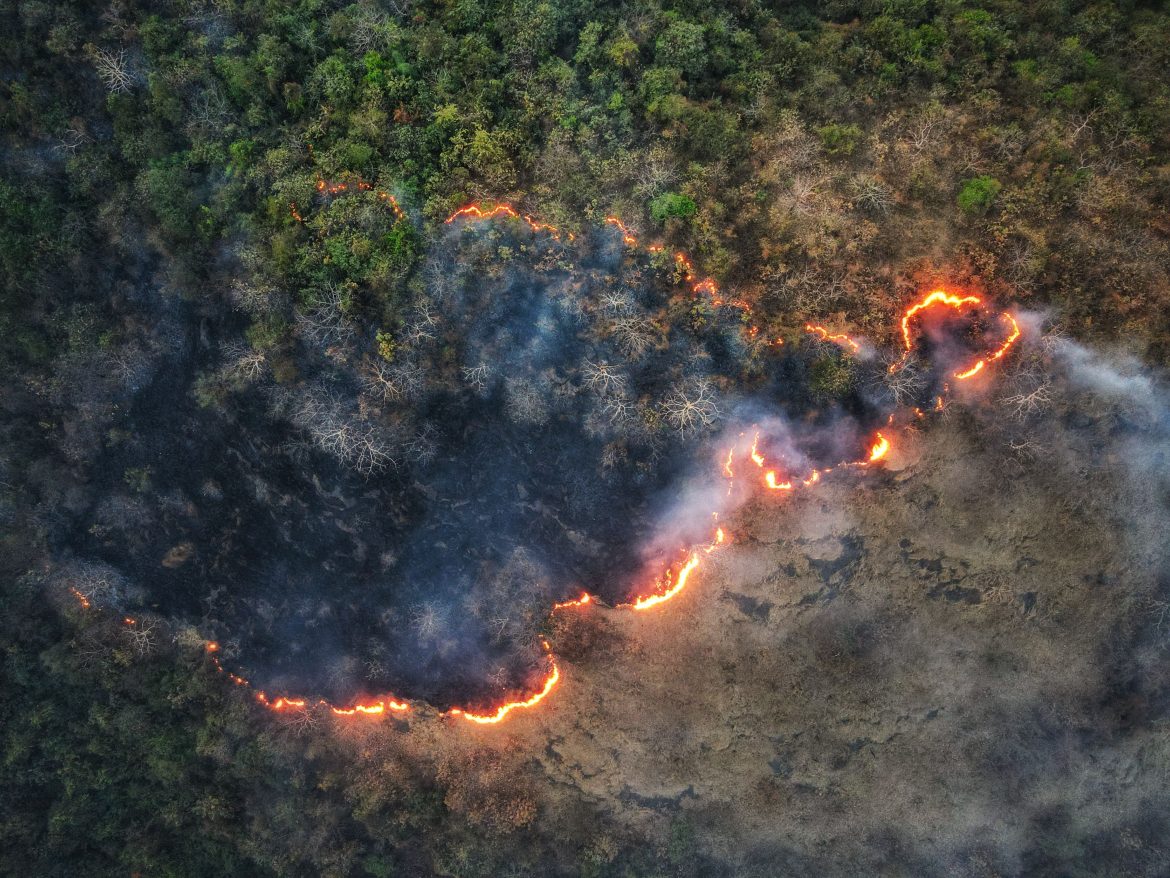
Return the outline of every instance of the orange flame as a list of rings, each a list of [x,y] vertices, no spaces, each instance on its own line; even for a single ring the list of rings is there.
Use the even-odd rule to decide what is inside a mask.
[[[993,362],[1003,357],[1021,335],[1019,324],[1011,314],[1004,312],[999,316],[1009,324],[1010,328],[1008,337],[996,350],[986,357],[977,361],[968,369],[955,373],[954,377],[959,380],[964,380],[972,377],[980,372],[987,363]]]
[[[448,715],[459,716],[466,720],[478,724],[496,724],[500,722],[511,712],[518,709],[525,709],[533,707],[545,698],[557,684],[560,678],[560,672],[555,660],[550,660],[551,669],[540,690],[525,700],[507,702],[497,707],[493,714],[474,714],[455,707],[447,711]]]
[[[937,306],[945,306],[960,311],[967,307],[983,306],[983,299],[974,295],[957,296],[940,289],[932,291],[922,299],[908,307],[904,313],[901,322],[902,337],[905,350],[902,360],[903,363],[913,349],[911,322],[916,315],[925,310]],[[1001,320],[1006,322],[1009,328],[1008,336],[993,352],[977,360],[970,365],[955,372],[953,377],[959,380],[966,380],[978,374],[990,363],[1002,358],[1020,337],[1021,330],[1017,321],[1010,313],[1002,312],[999,316]],[[892,365],[890,371],[896,371],[899,364]],[[935,410],[942,410],[942,405],[938,404]]]
[[[479,221],[484,221],[504,217],[519,219],[529,226],[534,232],[546,232],[559,239],[559,230],[554,226],[540,222],[528,214],[522,215],[508,203],[501,203],[486,211],[475,202],[455,211],[444,222],[450,224],[461,217]]]
[[[574,600],[570,600],[553,604],[553,610],[557,610],[584,606],[590,604],[594,598],[587,592],[582,592],[581,596]]]
[[[637,238],[623,222],[617,216],[606,216],[605,222],[617,227],[621,233],[623,241],[626,245],[632,247],[637,244]]]
[[[675,573],[670,567],[658,581],[656,590],[620,607],[645,611],[665,603],[683,591],[700,565],[701,554],[709,554],[729,541],[723,527],[716,527],[712,541],[707,546],[689,549],[685,561]],[[560,669],[546,640],[541,642],[549,656],[549,671],[538,691],[524,699],[502,703],[491,713],[477,714],[455,706],[441,715],[459,716],[476,724],[499,724],[514,710],[532,708],[548,696],[561,679]],[[977,296],[955,296],[937,289],[907,308],[900,323],[907,356],[912,349],[911,321],[925,309],[940,305],[958,309],[983,304]],[[559,236],[556,228],[519,214],[512,206],[502,202],[489,210],[472,203],[456,211],[445,222],[450,223],[461,217],[473,220],[489,220],[500,217],[519,218],[535,230]],[[342,708],[319,698],[314,704],[328,707],[337,716],[379,716],[387,710],[399,712],[411,711],[410,703],[387,696],[379,700]],[[717,298],[718,284],[711,278],[696,282],[693,266],[686,254],[677,251],[674,258],[694,293],[711,294],[715,305],[729,304],[750,313],[750,305],[739,300],[727,301]],[[999,347],[954,376],[961,380],[977,375],[987,364],[1003,357],[1020,336],[1020,327],[1013,316],[1005,312],[999,316],[1011,327],[1007,338]],[[837,467],[864,467],[883,460],[891,449],[891,441],[878,431],[870,445],[867,459],[842,463]],[[271,701],[262,690],[255,690],[255,700],[273,711],[307,708],[308,700],[285,695]],[[214,667],[237,686],[250,687],[249,680],[226,670],[215,654],[221,646],[210,640],[204,645]],[[844,333],[832,335],[823,327],[807,323],[806,330],[858,351],[861,345]],[[763,483],[769,490],[794,491],[793,480],[780,482],[776,469],[765,469]],[[586,591],[579,598],[554,604],[553,611],[585,606],[597,601]],[[760,431],[755,432],[748,456],[761,470],[766,468],[766,457],[759,451]],[[349,190],[348,183],[329,184],[323,178],[316,183],[317,192],[335,194]],[[606,217],[606,222],[619,228],[628,247],[636,245],[637,239],[617,217]],[[799,483],[807,487],[818,482],[835,468],[815,469]],[[722,467],[729,480],[734,477],[733,464],[738,445],[731,446]],[[393,195],[379,190],[376,197],[389,203],[400,218],[404,215]],[[90,605],[88,599],[75,588],[69,588],[84,608]],[[358,191],[373,191],[372,185],[361,180],[355,184]],[[294,203],[289,206],[295,219],[303,221]],[[746,328],[751,338],[759,334],[759,326]],[[938,396],[935,409],[943,409],[944,397]],[[651,253],[663,250],[658,244],[647,247]],[[136,625],[134,618],[124,617],[125,625]],[[780,338],[768,344],[784,344]]]
[[[850,347],[856,354],[860,349],[860,344],[845,333],[834,334],[830,334],[828,330],[822,326],[810,324],[806,324],[805,329],[811,333],[819,334],[822,340],[836,343],[840,345]]]
[[[696,552],[692,552],[688,560],[679,571],[676,579],[671,585],[671,574],[668,569],[663,581],[667,587],[661,592],[637,598],[630,606],[635,610],[646,610],[670,600],[682,591],[686,586],[690,574],[699,566],[700,560],[699,556]]]

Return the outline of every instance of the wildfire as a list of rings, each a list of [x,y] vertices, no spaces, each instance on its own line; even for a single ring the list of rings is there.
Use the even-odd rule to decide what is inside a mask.
[[[377,189],[370,183],[360,179],[353,184],[342,182],[332,183],[319,177],[315,184],[315,191],[323,195],[337,195],[351,191],[365,191],[374,192],[377,198],[388,206],[398,220],[405,219],[405,213],[398,201],[392,194],[384,190]],[[290,214],[294,220],[300,223],[304,223],[304,217],[295,202],[289,202]]]
[[[623,222],[618,218],[614,216],[607,216],[605,220],[606,223],[617,227],[621,233],[623,242],[630,247],[636,246],[637,242],[637,238]]]
[[[585,606],[589,604],[593,601],[593,597],[588,592],[583,592],[579,598],[553,604],[553,611],[557,610]]]
[[[668,602],[684,590],[701,564],[701,559],[730,541],[723,527],[716,526],[710,543],[683,550],[684,561],[672,564],[656,581],[652,591],[618,607],[643,612]],[[886,459],[892,448],[890,440],[880,432],[875,433],[864,458],[814,470],[804,479],[782,478],[760,449],[761,432],[756,430],[745,456],[762,472],[762,485],[770,491],[794,491],[798,485],[810,488],[835,469],[870,466]],[[388,712],[410,712],[412,704],[389,695],[373,701],[340,706],[288,695],[270,699],[263,690],[254,689],[255,701],[275,712],[326,707],[337,717],[381,716]],[[559,683],[562,673],[547,641],[541,643],[548,655],[549,669],[539,689],[526,698],[502,703],[489,713],[477,713],[454,706],[440,715],[460,717],[475,724],[488,725],[501,723],[512,711],[533,708],[546,698]],[[984,306],[981,297],[935,290],[908,306],[900,321],[905,352],[903,363],[914,347],[912,323],[925,310],[942,306],[960,311]],[[457,210],[446,219],[447,225],[459,219],[486,221],[504,217],[523,221],[535,232],[546,232],[559,239],[558,229],[521,213],[505,202],[486,209],[475,202]],[[750,305],[740,300],[721,300],[714,278],[697,279],[691,260],[681,250],[674,255],[676,265],[695,294],[710,295],[715,306],[730,305],[750,314]],[[990,363],[1003,358],[1022,333],[1013,315],[1003,312],[998,316],[1008,330],[1004,341],[995,349],[953,375],[959,381],[979,375]],[[392,195],[360,180],[353,184],[317,180],[317,192],[334,196],[350,190],[372,191],[402,219],[404,214]],[[220,644],[207,640],[204,648],[216,670],[237,686],[252,688],[249,680],[226,669],[219,659]],[[825,327],[809,323],[804,328],[822,339],[859,352],[861,344],[845,333],[832,334]],[[602,603],[594,596],[583,590],[578,598],[553,604],[553,612]],[[720,460],[723,473],[729,482],[735,478],[735,461],[743,446],[737,441]],[[618,229],[626,246],[637,246],[637,237],[618,217],[608,216],[604,221]],[[83,608],[90,608],[90,600],[75,587],[68,588]],[[947,385],[936,399],[935,410],[943,410]],[[295,221],[304,222],[294,202],[289,208]],[[746,327],[750,339],[760,334],[758,325]],[[127,616],[122,621],[129,627],[138,623]],[[663,249],[660,245],[645,248],[653,254]],[[782,345],[784,340],[777,339],[767,344]],[[925,416],[921,410],[914,409],[919,418]]]
[[[358,715],[375,716],[384,714],[387,709],[402,712],[409,711],[410,707],[409,703],[390,699],[377,701],[369,704],[356,704],[349,708],[343,708],[331,707],[331,713],[340,716],[349,716]]]
[[[503,217],[519,219],[529,226],[535,232],[546,232],[557,238],[561,237],[559,231],[555,226],[540,222],[531,216],[526,214],[522,215],[508,203],[501,203],[492,208],[484,210],[476,202],[454,211],[444,222],[449,225],[461,217],[475,220],[484,221]],[[570,235],[568,239],[572,240],[574,236]]]

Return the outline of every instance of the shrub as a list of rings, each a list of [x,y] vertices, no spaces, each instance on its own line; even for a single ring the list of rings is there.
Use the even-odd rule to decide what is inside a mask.
[[[964,181],[957,198],[957,204],[962,211],[969,215],[979,214],[985,212],[995,199],[1002,187],[999,181],[989,176],[980,176]]]
[[[688,197],[675,193],[665,193],[656,197],[651,201],[650,210],[652,218],[657,222],[664,222],[669,218],[684,218],[692,216],[696,210],[696,203]]]
[[[861,130],[856,124],[844,125],[833,123],[816,129],[826,154],[832,156],[848,156],[853,154],[862,136]]]

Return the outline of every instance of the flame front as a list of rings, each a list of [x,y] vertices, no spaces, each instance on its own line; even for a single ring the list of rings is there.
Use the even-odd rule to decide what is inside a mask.
[[[889,368],[891,372],[896,371],[906,361],[913,349],[912,321],[920,313],[929,309],[941,306],[948,307],[960,312],[967,308],[974,308],[984,306],[983,299],[974,295],[956,295],[940,289],[931,292],[923,298],[906,309],[901,320],[901,328],[904,350],[902,360]],[[1002,358],[1021,336],[1021,329],[1015,318],[1009,312],[1000,312],[999,319],[1007,324],[1008,330],[1007,337],[995,350],[954,373],[953,377],[958,380],[968,380],[983,371],[988,364]],[[935,410],[943,410],[942,400],[940,396]]]
[[[458,716],[464,719],[477,724],[498,724],[510,713],[514,710],[531,708],[543,700],[552,690],[560,680],[560,672],[556,661],[550,657],[550,671],[540,690],[525,700],[507,702],[501,705],[491,714],[476,714],[457,708],[447,711],[447,715]]]

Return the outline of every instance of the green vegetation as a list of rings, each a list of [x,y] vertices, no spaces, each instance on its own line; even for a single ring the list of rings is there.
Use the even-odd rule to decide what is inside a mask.
[[[979,214],[986,212],[1002,189],[1002,184],[997,180],[988,176],[981,176],[963,181],[957,200],[957,204],[963,212],[970,215]]]
[[[654,198],[650,205],[651,218],[656,222],[661,223],[670,218],[684,218],[692,216],[696,210],[695,202],[686,196],[675,193],[664,193]]]

